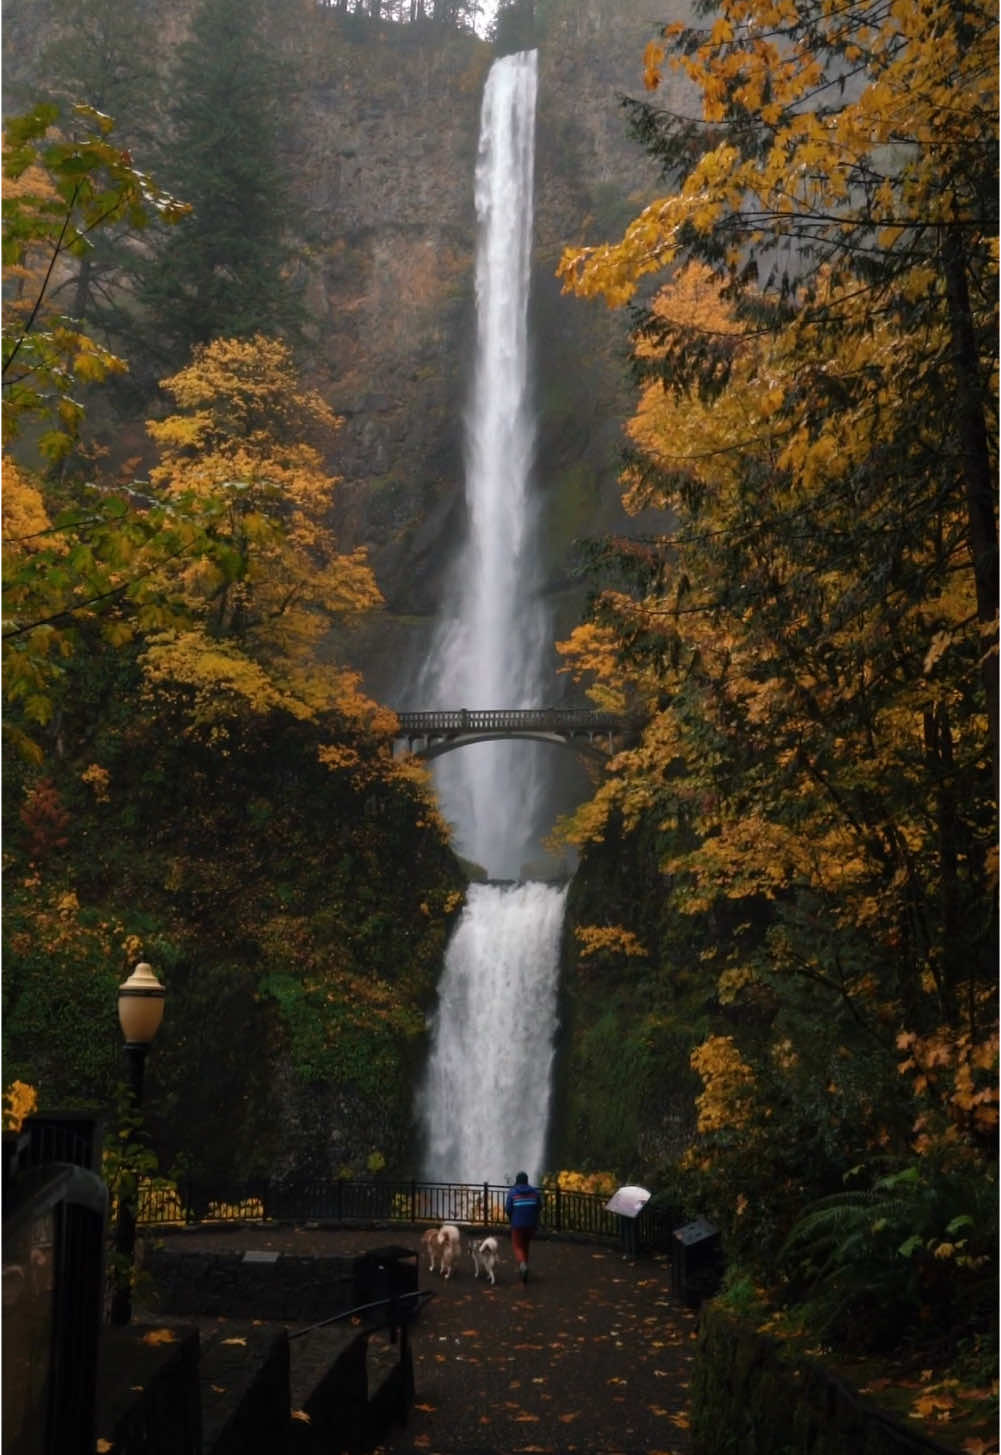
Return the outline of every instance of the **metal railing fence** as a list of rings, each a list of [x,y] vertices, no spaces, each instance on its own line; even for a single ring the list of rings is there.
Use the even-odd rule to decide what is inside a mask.
[[[429,1224],[451,1221],[463,1225],[490,1227],[507,1226],[504,1204],[508,1188],[502,1185],[381,1180],[305,1179],[298,1181],[252,1183],[238,1188],[221,1185],[209,1188],[186,1178],[175,1184],[141,1181],[138,1196],[138,1224],[151,1228],[206,1223],[251,1221]],[[556,1233],[575,1233],[615,1242],[622,1237],[623,1218],[605,1210],[606,1195],[544,1188],[543,1230]],[[644,1208],[635,1228],[641,1245],[667,1251],[678,1219],[667,1208]]]

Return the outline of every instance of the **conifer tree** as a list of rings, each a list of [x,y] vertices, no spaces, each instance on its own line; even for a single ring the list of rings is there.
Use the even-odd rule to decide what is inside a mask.
[[[294,281],[295,258],[289,239],[295,224],[281,149],[292,111],[292,77],[282,69],[275,48],[270,45],[266,0],[204,0],[194,15],[189,37],[179,48],[169,82],[170,95],[161,169],[166,185],[192,205],[189,223],[169,236],[143,269],[141,300],[148,314],[149,346],[160,365],[174,366],[185,362],[193,346],[219,337],[246,338],[258,333],[294,336],[300,316]]]

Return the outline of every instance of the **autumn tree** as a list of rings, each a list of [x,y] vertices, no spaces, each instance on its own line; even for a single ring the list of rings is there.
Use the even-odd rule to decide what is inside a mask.
[[[333,665],[331,630],[379,601],[363,552],[340,553],[327,525],[333,483],[320,453],[336,423],[321,399],[299,382],[284,344],[257,338],[213,343],[166,385],[179,411],[152,426],[162,457],[152,479],[113,491],[115,512],[102,514],[97,491],[93,519],[48,514],[48,481],[8,463],[4,500],[8,718],[34,749],[4,773],[6,884],[4,924],[4,1058],[9,1077],[38,1089],[39,1106],[111,1106],[121,1066],[114,1020],[115,987],[138,957],[154,960],[175,996],[145,1104],[165,1170],[178,1159],[202,1178],[361,1170],[374,1152],[397,1165],[406,1152],[411,1090],[447,927],[461,900],[461,875],[422,771],[392,758],[394,716],[363,696],[357,675]],[[214,1012],[240,1030],[223,1049],[205,1032]],[[327,1129],[339,1117],[346,1128],[333,1146]],[[97,572],[107,572],[106,590],[93,590]],[[173,530],[177,549],[161,549]]]
[[[964,1166],[971,1213],[996,1139],[996,789],[996,551],[988,477],[995,470],[996,189],[984,181],[983,142],[996,125],[995,23],[969,6],[836,13],[821,5],[791,10],[737,0],[701,31],[670,26],[646,54],[651,88],[667,58],[688,74],[703,102],[699,116],[633,108],[673,190],[644,210],[619,243],[569,251],[560,268],[567,287],[621,306],[647,290],[637,321],[636,371],[641,391],[623,483],[627,508],[670,511],[670,534],[608,552],[619,573],[562,651],[604,707],[642,706],[647,727],[575,823],[578,842],[600,841],[614,823],[655,825],[666,896],[675,913],[686,917],[729,1035],[710,1035],[692,1061],[704,1084],[693,1168],[702,1168],[735,1250],[749,1259],[794,1224],[810,1197],[834,1192],[848,1167],[917,1155],[924,1188]],[[729,1193],[737,1178],[753,1190],[735,1210]]]
[[[184,568],[183,589],[194,621],[190,629],[151,640],[143,660],[149,683],[184,683],[193,695],[195,715],[211,718],[226,692],[237,692],[258,708],[281,702],[300,717],[334,709],[359,721],[379,718],[375,705],[357,692],[357,675],[320,662],[317,651],[335,621],[372,608],[382,600],[362,549],[341,554],[328,522],[334,484],[317,447],[338,423],[320,396],[300,385],[286,345],[259,335],[248,340],[220,340],[196,350],[193,363],[162,385],[182,411],[148,426],[161,454],[150,480],[159,501],[193,501],[210,516],[213,548]]]
[[[671,24],[646,53],[648,84],[656,90],[667,51],[702,94],[701,116],[683,116],[638,106],[636,124],[678,190],[650,204],[617,244],[580,250],[564,258],[562,276],[580,292],[620,304],[632,297],[640,279],[687,257],[705,260],[738,298],[757,279],[746,301],[760,328],[798,327],[860,340],[842,368],[831,363],[807,373],[797,411],[803,444],[822,439],[836,453],[861,421],[872,425],[872,399],[892,400],[897,423],[930,395],[939,407],[936,447],[914,452],[907,477],[925,473],[963,502],[984,650],[984,692],[997,777],[997,550],[992,480],[996,449],[996,261],[991,243],[997,232],[995,18],[973,5],[863,10],[849,20],[819,4],[791,13],[749,0],[726,5],[704,31]],[[725,362],[710,339],[677,323],[659,331],[667,368],[678,382],[725,378]],[[899,344],[890,360],[864,345],[877,320],[896,322]]]
[[[170,223],[186,210],[156,186],[112,138],[113,122],[88,106],[77,106],[70,126],[56,127],[57,107],[46,105],[8,122],[4,140],[5,203],[3,236],[6,297],[3,328],[4,550],[4,730],[32,757],[41,751],[35,730],[52,723],[65,688],[66,664],[86,634],[114,645],[131,634],[130,618],[163,624],[165,600],[161,570],[189,548],[199,529],[182,511],[137,510],[127,491],[81,477],[73,462],[81,431],[85,388],[126,370],[125,362],[82,330],[78,320],[62,312],[56,286],[85,257],[104,228],[143,229],[154,215]]]

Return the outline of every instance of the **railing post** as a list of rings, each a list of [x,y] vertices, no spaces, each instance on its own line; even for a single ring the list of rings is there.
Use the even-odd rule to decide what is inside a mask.
[[[484,1181],[483,1188],[483,1219],[485,1227],[489,1222],[489,1184]]]
[[[562,1231],[562,1207],[561,1190],[558,1180],[555,1191],[555,1224],[557,1233]]]
[[[410,1210],[410,1219],[411,1223],[416,1222],[416,1180],[412,1178],[411,1183]]]
[[[336,1221],[343,1221],[343,1194],[344,1186],[343,1179],[338,1178],[336,1184],[336,1196],[335,1200],[336,1208]]]

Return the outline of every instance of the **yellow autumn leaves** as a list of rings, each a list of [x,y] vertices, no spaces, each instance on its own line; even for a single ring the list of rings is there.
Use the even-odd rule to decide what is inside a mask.
[[[596,596],[592,618],[558,646],[566,668],[605,705],[645,707],[642,736],[614,759],[609,776],[566,828],[580,846],[645,823],[660,836],[664,893],[674,916],[690,918],[695,959],[714,970],[721,1003],[782,1004],[783,983],[812,982],[886,1042],[895,1031],[912,1038],[903,1068],[918,1102],[913,1146],[923,1152],[944,1129],[985,1138],[996,1125],[996,1012],[979,1005],[978,926],[998,887],[988,769],[992,748],[983,669],[997,634],[983,606],[987,551],[974,541],[970,439],[983,422],[982,462],[996,472],[996,239],[977,180],[997,123],[996,16],[932,0],[851,13],[827,0],[725,0],[702,31],[671,24],[645,50],[644,79],[656,91],[674,70],[691,89],[670,91],[651,123],[678,181],[629,224],[618,242],[566,249],[559,271],[566,290],[616,306],[642,299],[634,352],[640,384],[621,484],[627,511],[664,513],[646,584],[628,591],[615,580]],[[741,1126],[757,1074],[735,1038],[710,1036],[692,1059],[702,1081],[698,1130],[708,1134]],[[581,928],[577,939],[589,953],[633,953],[630,925]],[[794,1043],[789,1064],[809,1065]],[[719,931],[743,915],[741,934]]]
[[[217,714],[234,698],[243,699],[254,713],[280,707],[304,719],[338,706],[364,717],[376,708],[359,697],[357,677],[318,665],[314,650],[336,614],[368,610],[382,600],[363,550],[340,553],[328,522],[335,482],[327,473],[316,443],[338,423],[318,394],[299,385],[287,346],[276,340],[258,337],[248,340],[219,340],[197,351],[190,366],[162,384],[183,411],[148,426],[162,453],[150,480],[163,499],[207,510],[218,549],[196,555],[184,566],[183,589],[195,621],[187,631],[171,630],[152,640],[143,657],[147,683],[154,689],[177,683],[193,692],[195,722]]]

